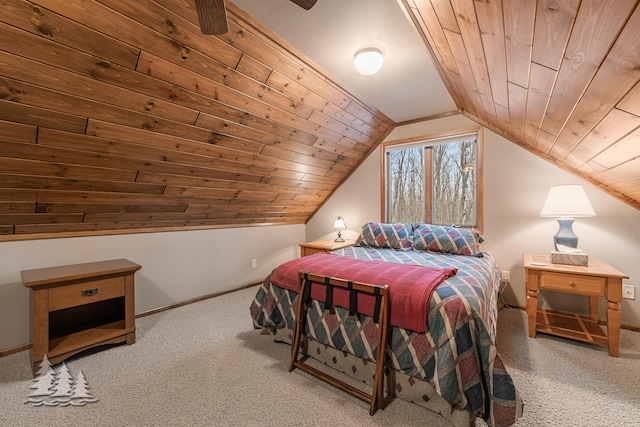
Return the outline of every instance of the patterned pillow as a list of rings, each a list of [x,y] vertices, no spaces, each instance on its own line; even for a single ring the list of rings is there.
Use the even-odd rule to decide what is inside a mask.
[[[480,235],[467,229],[448,226],[440,226],[428,224],[420,224],[411,237],[414,250],[426,250],[434,252],[440,252],[463,255],[477,256],[480,252]]]
[[[413,224],[397,223],[368,223],[362,226],[362,231],[356,242],[356,245],[373,247],[378,248],[385,248],[405,250],[410,250],[412,246],[412,242],[409,238],[413,231]]]

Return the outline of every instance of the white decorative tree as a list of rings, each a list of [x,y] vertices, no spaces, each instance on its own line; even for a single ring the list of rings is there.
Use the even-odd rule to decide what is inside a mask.
[[[63,402],[68,401],[72,394],[74,381],[73,377],[67,366],[65,362],[62,362],[57,375],[57,380],[54,391],[50,396],[59,402]]]
[[[45,355],[41,363],[37,372],[37,376],[33,379],[32,384],[28,387],[33,390],[29,395],[28,399],[23,403],[32,403],[35,407],[43,403],[44,399],[40,398],[42,396],[49,396],[51,393],[51,387],[53,386],[55,379],[55,373],[46,355]]]
[[[71,404],[75,406],[82,406],[88,403],[92,403],[97,401],[98,399],[94,398],[91,392],[88,383],[81,369],[76,378],[75,388],[74,388],[72,396],[71,395],[72,400]]]

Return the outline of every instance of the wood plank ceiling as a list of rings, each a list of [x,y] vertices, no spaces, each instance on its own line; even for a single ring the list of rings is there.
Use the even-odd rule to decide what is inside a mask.
[[[640,8],[635,0],[399,0],[409,20],[413,24],[437,63],[441,75],[460,110],[469,117],[555,164],[582,177],[636,208],[640,208]]]
[[[327,197],[392,130],[394,122],[335,83],[321,69],[228,2],[229,33],[217,37],[201,35],[193,0],[0,0],[0,240],[74,235],[264,224],[303,224]]]

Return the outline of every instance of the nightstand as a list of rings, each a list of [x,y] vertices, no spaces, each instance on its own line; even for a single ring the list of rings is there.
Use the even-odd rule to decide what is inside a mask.
[[[330,252],[334,250],[344,248],[353,245],[355,241],[336,242],[332,240],[322,240],[300,244],[300,256],[302,257],[314,254],[320,252]]]
[[[529,336],[534,338],[537,331],[596,344],[608,346],[609,354],[614,357],[618,356],[621,319],[620,303],[622,299],[622,280],[629,277],[603,261],[590,258],[588,266],[579,266],[556,264],[551,263],[550,256],[530,254],[524,254],[523,258],[526,278],[526,304]],[[588,296],[589,302],[589,317],[576,314],[554,311],[538,308],[538,290],[547,290]],[[603,331],[599,324],[598,309],[599,298],[606,298],[606,316],[607,334]]]

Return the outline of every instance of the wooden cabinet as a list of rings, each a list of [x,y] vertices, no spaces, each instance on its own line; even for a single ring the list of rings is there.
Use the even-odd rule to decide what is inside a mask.
[[[552,264],[549,256],[530,254],[524,254],[523,258],[526,277],[527,311],[529,337],[536,337],[536,331],[607,346],[611,356],[618,357],[621,320],[620,304],[622,297],[622,280],[628,277],[605,262],[597,259],[589,259],[589,266],[579,266]],[[585,316],[539,308],[537,299],[539,290],[547,290],[588,296],[589,305],[589,315]],[[598,306],[599,298],[607,298],[606,313],[607,333],[599,326]]]
[[[355,241],[336,242],[332,240],[320,240],[322,241],[317,241],[300,244],[300,256],[302,257],[314,254],[320,252],[330,252],[334,250],[344,248],[353,245]]]
[[[52,364],[56,364],[81,351],[101,345],[125,342],[132,345],[135,341],[134,273],[142,267],[126,259],[113,260],[21,271],[23,285],[32,289],[32,366],[35,373],[45,354]]]

